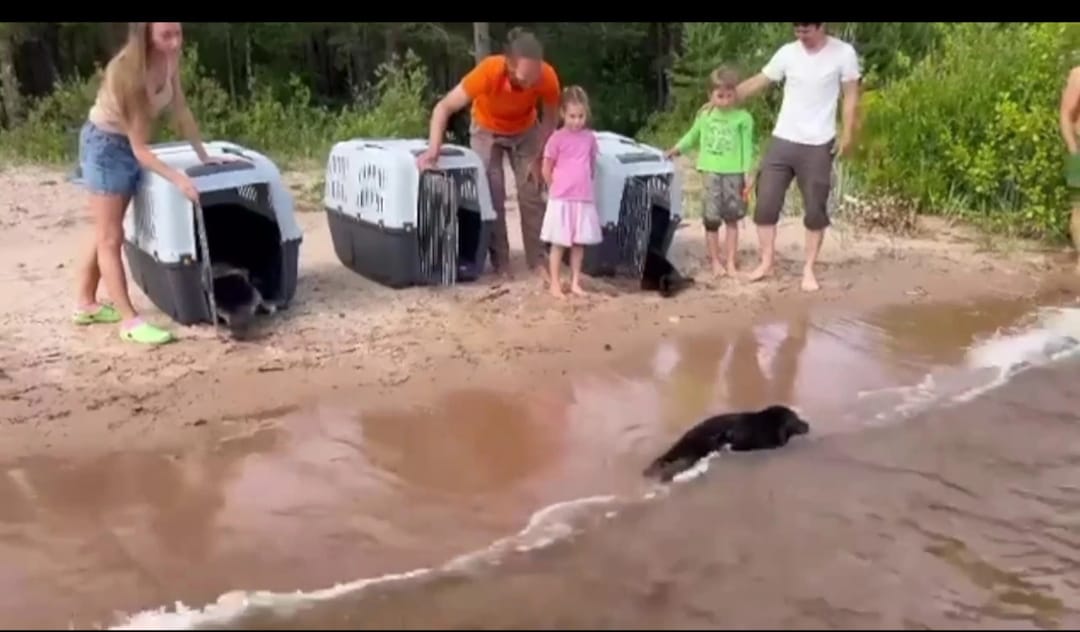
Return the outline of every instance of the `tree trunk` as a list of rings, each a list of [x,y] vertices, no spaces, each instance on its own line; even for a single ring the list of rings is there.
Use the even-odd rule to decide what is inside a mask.
[[[232,25],[225,22],[225,42],[227,70],[230,98],[235,104],[236,100],[235,73],[233,57]]]
[[[245,29],[245,56],[246,80],[247,88],[249,97],[255,94],[255,77],[252,60],[252,37],[249,24],[247,29]]]
[[[490,23],[482,22],[473,22],[474,55],[475,61],[478,63],[487,57],[491,55]]]
[[[20,88],[14,66],[14,49],[11,34],[5,33],[0,37],[0,99],[2,99],[7,126],[12,127],[16,125],[22,120],[23,106]]]
[[[399,42],[401,27],[400,23],[388,23],[385,32],[385,61],[392,62],[395,58],[397,54]]]

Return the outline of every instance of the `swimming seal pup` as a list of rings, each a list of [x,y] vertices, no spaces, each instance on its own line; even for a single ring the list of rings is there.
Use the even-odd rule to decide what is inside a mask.
[[[701,459],[727,446],[733,451],[749,451],[779,448],[787,444],[791,437],[809,433],[810,425],[788,406],[774,405],[757,411],[720,414],[707,418],[690,429],[664,453],[652,462],[643,472],[644,476],[668,482],[677,474],[690,468]]]

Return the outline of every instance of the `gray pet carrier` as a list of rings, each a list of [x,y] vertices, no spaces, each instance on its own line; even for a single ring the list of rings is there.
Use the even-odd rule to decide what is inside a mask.
[[[334,144],[326,167],[324,204],[335,252],[340,261],[352,271],[395,289],[415,285],[448,285],[475,280],[484,272],[492,225],[496,217],[486,174],[478,154],[467,148],[455,145],[443,145],[436,167],[421,174],[416,165],[417,157],[428,147],[425,140],[403,139],[355,139]]]
[[[266,303],[278,309],[286,308],[296,293],[301,232],[294,216],[294,203],[275,164],[265,156],[230,142],[204,143],[209,154],[231,154],[245,160],[216,164],[203,164],[187,142],[164,143],[150,147],[161,161],[189,175],[199,192],[204,221],[207,254],[202,251],[196,208],[173,183],[146,169],[124,221],[125,252],[134,281],[158,308],[183,325],[211,321],[212,276],[208,272],[213,264],[226,264],[245,270]]]
[[[595,195],[603,236],[602,243],[587,247],[583,264],[584,271],[591,276],[625,276],[640,278],[643,272],[646,252],[650,249],[666,255],[681,218],[682,191],[680,174],[672,161],[666,159],[660,149],[640,143],[624,136],[609,132],[596,132],[599,150],[595,183]]]

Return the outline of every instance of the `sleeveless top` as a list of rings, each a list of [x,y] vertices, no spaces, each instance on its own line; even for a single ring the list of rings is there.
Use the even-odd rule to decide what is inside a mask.
[[[98,90],[95,102],[91,108],[88,117],[91,123],[100,129],[107,132],[126,135],[122,116],[114,94],[108,89],[104,79]],[[151,118],[157,118],[164,109],[173,101],[174,93],[174,76],[177,69],[170,69],[163,87],[155,92],[151,86],[147,85]]]

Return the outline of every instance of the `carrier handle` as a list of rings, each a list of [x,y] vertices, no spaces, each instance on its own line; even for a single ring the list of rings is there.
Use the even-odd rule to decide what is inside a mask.
[[[254,159],[240,149],[230,146],[225,146],[221,148],[223,153],[232,154],[253,162]]]
[[[190,167],[186,171],[187,175],[194,177],[199,177],[226,172],[255,169],[254,163],[244,161],[236,161],[217,164],[200,164]]]
[[[439,155],[440,157],[463,156],[464,152],[460,149],[455,147],[448,147],[444,145],[440,147]],[[415,149],[410,152],[417,156],[418,156],[428,150],[426,145],[423,149]]]

